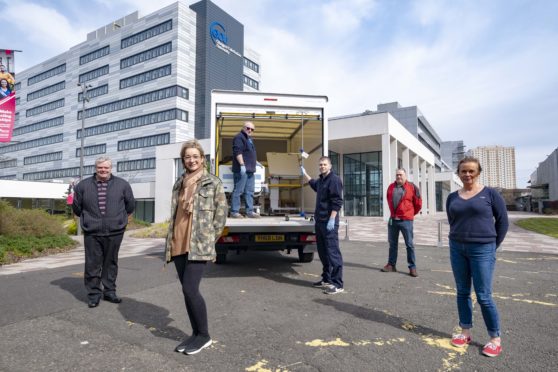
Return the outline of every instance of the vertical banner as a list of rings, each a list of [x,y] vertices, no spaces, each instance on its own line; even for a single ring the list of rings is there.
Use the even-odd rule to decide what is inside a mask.
[[[15,94],[12,94],[5,98],[0,99],[0,142],[11,142],[12,135],[15,119]]]
[[[14,50],[0,49],[0,142],[10,142],[11,140],[15,119],[15,67]]]

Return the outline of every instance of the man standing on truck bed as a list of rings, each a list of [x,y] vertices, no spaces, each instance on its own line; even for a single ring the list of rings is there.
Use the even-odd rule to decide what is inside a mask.
[[[255,127],[252,122],[246,121],[242,129],[233,139],[233,163],[232,167],[234,186],[231,203],[231,218],[245,218],[240,213],[241,195],[244,194],[246,209],[246,216],[250,218],[260,218],[259,214],[254,212],[253,207],[253,196],[255,187],[256,157],[256,149],[252,137]]]
[[[303,175],[306,179],[311,187],[316,193],[315,225],[318,253],[323,266],[322,276],[321,280],[313,284],[313,287],[324,288],[324,293],[329,294],[334,294],[344,292],[342,276],[343,266],[343,261],[339,246],[338,236],[339,220],[339,212],[343,204],[343,187],[341,179],[331,170],[332,166],[331,161],[328,157],[322,156],[319,160],[319,168],[320,174],[319,179],[315,180],[308,175],[303,166],[301,169]]]

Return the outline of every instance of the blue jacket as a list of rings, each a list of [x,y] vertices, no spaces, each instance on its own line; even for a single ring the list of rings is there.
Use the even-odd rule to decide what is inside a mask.
[[[72,208],[75,214],[80,217],[80,221],[84,234],[103,236],[114,235],[124,232],[128,222],[128,215],[134,212],[135,206],[135,201],[130,184],[122,178],[112,175],[108,181],[106,200],[106,210],[104,215],[101,214],[98,203],[97,181],[95,175],[85,179],[77,184],[74,189],[74,197]]]
[[[254,173],[256,170],[256,149],[252,139],[243,131],[240,131],[233,139],[233,158],[232,173],[240,173],[240,165],[237,159],[236,160],[237,155],[242,154],[243,156],[244,164],[246,167],[246,171]]]
[[[332,171],[326,176],[320,175],[319,179],[310,179],[309,184],[313,190],[317,193],[316,197],[315,220],[317,222],[327,222],[332,211],[340,211],[343,205],[343,187],[341,179]],[[339,212],[336,216],[336,224],[339,220]]]
[[[495,242],[497,247],[502,243],[507,232],[509,225],[505,202],[500,194],[496,190],[486,187],[475,196],[467,200],[463,199],[459,196],[457,191],[450,194],[447,199],[446,204],[446,210],[450,227],[449,239],[464,243],[490,243]]]

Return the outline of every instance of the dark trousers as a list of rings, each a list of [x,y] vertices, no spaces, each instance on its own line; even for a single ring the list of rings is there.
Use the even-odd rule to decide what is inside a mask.
[[[398,249],[399,231],[403,236],[407,252],[407,261],[409,269],[416,268],[416,263],[413,239],[413,220],[399,220],[391,219],[388,225],[389,256],[388,263],[393,266],[396,266],[398,253]]]
[[[102,293],[107,294],[114,294],[116,290],[116,281],[118,270],[118,254],[123,237],[123,233],[115,235],[107,236],[84,235],[85,262],[84,279],[85,286],[88,292],[89,299],[94,300],[98,299]]]
[[[338,224],[336,223],[335,228],[331,231],[327,231],[327,222],[321,222],[317,221],[315,225],[316,233],[318,254],[323,266],[322,279],[325,282],[333,284],[338,288],[343,288],[343,281],[342,277],[343,271],[343,259],[340,251],[338,237]]]
[[[204,299],[199,290],[200,283],[206,266],[206,261],[188,261],[188,254],[172,257],[175,265],[182,288],[186,307],[193,333],[193,335],[209,336],[208,329],[208,324],[206,304]]]

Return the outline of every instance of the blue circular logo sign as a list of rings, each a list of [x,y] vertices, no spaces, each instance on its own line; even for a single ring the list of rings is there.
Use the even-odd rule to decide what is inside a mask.
[[[217,44],[217,40],[221,42],[226,45],[227,45],[228,41],[226,33],[226,31],[223,25],[218,22],[212,22],[209,28],[210,36],[214,44]]]

